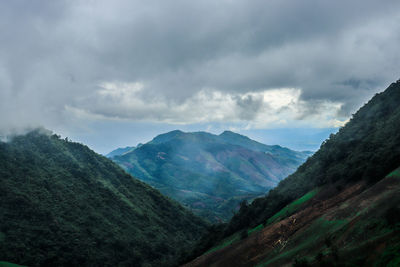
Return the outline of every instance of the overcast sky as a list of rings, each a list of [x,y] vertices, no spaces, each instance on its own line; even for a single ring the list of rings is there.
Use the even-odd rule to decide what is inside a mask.
[[[149,140],[158,133],[172,129],[218,131],[229,129],[256,136],[262,141],[269,139],[260,133],[272,133],[274,129],[314,129],[318,132],[339,127],[363,104],[376,93],[383,90],[392,82],[400,78],[400,0],[348,0],[344,1],[318,0],[277,0],[259,1],[205,0],[199,1],[179,0],[141,1],[129,0],[97,1],[93,0],[39,1],[0,0],[0,131],[3,135],[10,132],[21,131],[29,127],[43,126],[63,135],[86,143],[99,152],[104,153],[117,146],[130,145]]]

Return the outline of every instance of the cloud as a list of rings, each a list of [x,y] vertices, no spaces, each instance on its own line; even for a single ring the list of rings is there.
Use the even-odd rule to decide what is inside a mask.
[[[142,120],[169,123],[181,123],[230,121],[244,123],[249,127],[269,127],[294,122],[306,125],[331,126],[347,119],[350,114],[376,92],[383,89],[399,77],[400,57],[398,50],[400,42],[400,2],[396,0],[370,1],[355,0],[347,1],[294,0],[250,1],[183,1],[102,1],[44,1],[36,2],[16,0],[0,2],[0,113],[0,129],[14,129],[27,126],[42,125],[52,128],[68,127],[72,115],[78,120],[84,116],[137,121]],[[285,90],[295,94],[289,97]],[[284,105],[276,104],[282,100]]]
[[[86,98],[82,98],[73,106],[67,107],[75,116],[85,118],[106,118],[120,120],[131,120],[145,122],[157,122],[173,124],[230,123],[247,128],[260,128],[281,127],[286,125],[297,126],[309,125],[315,127],[335,127],[342,126],[344,122],[337,119],[337,114],[343,104],[329,101],[305,101],[301,99],[301,89],[291,88],[270,89],[256,92],[234,93],[219,91],[214,89],[202,90],[183,101],[175,101],[162,96],[147,98],[141,93],[146,92],[146,85],[139,83],[103,83],[95,93]]]

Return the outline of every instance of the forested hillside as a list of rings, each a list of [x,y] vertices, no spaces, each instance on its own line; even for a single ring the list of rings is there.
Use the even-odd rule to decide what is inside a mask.
[[[358,250],[359,255],[354,262],[365,264],[370,253],[377,253],[375,260],[387,253],[387,258],[379,258],[385,262],[389,262],[392,258],[400,255],[390,252],[399,246],[398,234],[400,203],[398,198],[400,187],[398,181],[399,173],[396,169],[400,164],[400,80],[390,85],[385,91],[376,95],[354,115],[346,125],[322,144],[320,149],[303,164],[296,172],[280,182],[278,186],[269,192],[265,197],[254,200],[250,205],[243,204],[240,210],[226,226],[215,227],[213,233],[203,238],[193,255],[198,255],[214,246],[213,251],[224,250],[216,254],[204,255],[202,261],[192,264],[196,266],[205,259],[209,265],[217,258],[234,261],[236,256],[243,252],[243,262],[252,258],[252,264],[264,262],[264,266],[275,266],[294,259],[296,255],[302,255],[315,264],[323,260],[337,260],[337,249],[342,248],[342,253],[349,255]],[[254,231],[261,231],[249,241],[240,242],[238,236],[245,238]],[[236,242],[235,251],[224,247]],[[264,248],[257,255],[253,253],[259,246]],[[312,248],[311,244],[319,244],[319,248]],[[329,240],[324,248],[324,238]],[[335,243],[335,251],[330,247]],[[368,234],[360,235],[363,231]],[[341,263],[347,262],[342,258]],[[318,253],[322,254],[316,259]]]
[[[110,160],[97,154],[84,145],[60,139],[58,135],[51,135],[47,130],[39,129],[22,136],[15,136],[8,142],[0,142],[0,260],[31,266],[139,266],[144,265],[161,266],[173,264],[178,256],[178,252],[181,248],[188,247],[201,236],[205,230],[206,224],[177,203],[163,196],[159,192],[128,174]]]
[[[336,184],[338,188],[345,188],[347,184],[360,180],[364,180],[372,184],[376,182],[395,169],[400,163],[400,81],[392,84],[382,93],[376,95],[352,117],[350,121],[336,134],[332,134],[329,139],[322,144],[320,149],[303,164],[296,172],[285,179],[264,198],[256,199],[249,208],[236,215],[230,223],[230,229],[234,230],[246,225],[258,224],[271,216],[282,207],[316,187],[326,184]]]

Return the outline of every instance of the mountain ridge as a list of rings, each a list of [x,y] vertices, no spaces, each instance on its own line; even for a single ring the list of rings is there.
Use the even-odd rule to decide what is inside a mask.
[[[123,155],[112,157],[113,160],[131,174],[158,189],[165,194],[179,201],[189,207],[196,213],[214,222],[229,219],[233,212],[242,200],[249,200],[264,193],[293,171],[308,157],[310,153],[298,152],[276,146],[269,146],[259,143],[241,135],[231,132],[227,132],[217,135],[205,132],[199,132],[187,133],[177,130],[156,136],[151,141],[132,151]]]
[[[205,231],[207,224],[176,202],[161,195],[158,191],[131,176],[110,160],[90,150],[87,146],[61,139],[57,135],[43,134],[41,129],[24,135],[16,136],[6,143],[0,141],[0,260],[31,266],[47,265],[56,266],[108,265],[106,266],[171,265],[179,258],[179,249],[190,246]]]
[[[135,149],[137,147],[130,146],[129,146],[122,148],[118,148],[110,152],[105,155],[108,158],[113,158],[111,157],[122,155],[131,151]]]

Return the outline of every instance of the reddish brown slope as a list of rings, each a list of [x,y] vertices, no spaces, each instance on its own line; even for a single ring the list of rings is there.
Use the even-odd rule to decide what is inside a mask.
[[[186,266],[281,266],[293,264],[294,259],[305,257],[309,263],[316,265],[324,261],[330,262],[353,261],[357,264],[369,265],[382,259],[387,251],[399,244],[399,229],[386,223],[387,210],[393,207],[397,207],[400,202],[400,180],[397,176],[388,177],[366,190],[365,184],[361,182],[352,185],[340,192],[336,192],[333,186],[324,188],[295,213],[289,217],[266,227],[243,240],[211,253],[204,255],[185,265]],[[351,254],[358,251],[359,258]],[[351,259],[346,259],[346,255],[351,255]]]

